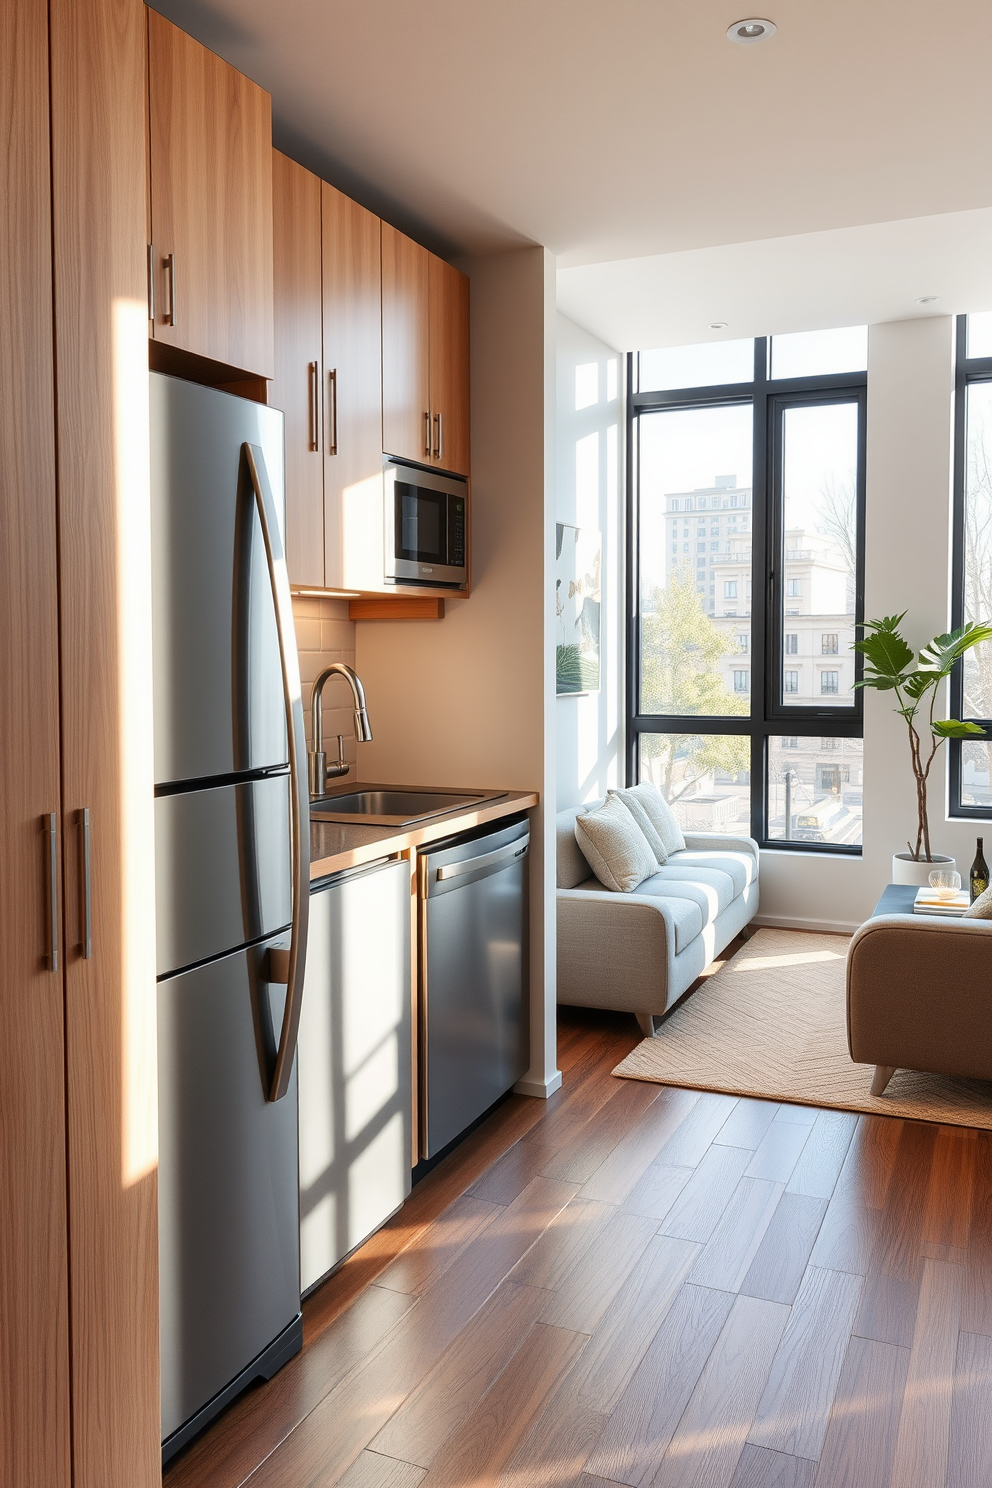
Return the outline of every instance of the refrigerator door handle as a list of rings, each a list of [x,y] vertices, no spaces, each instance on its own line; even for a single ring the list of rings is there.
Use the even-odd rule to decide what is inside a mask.
[[[287,570],[275,505],[270,488],[262,448],[246,441],[242,447],[255,497],[264,543],[276,618],[285,699],[290,766],[293,785],[291,792],[293,910],[290,947],[284,967],[280,958],[270,957],[269,976],[288,985],[280,1036],[268,1099],[276,1102],[288,1093],[300,1021],[305,968],[309,902],[309,797],[300,680]]]

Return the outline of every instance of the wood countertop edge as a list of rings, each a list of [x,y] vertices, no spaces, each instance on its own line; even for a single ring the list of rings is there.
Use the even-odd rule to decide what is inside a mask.
[[[439,817],[405,827],[380,827],[311,821],[311,850],[318,833],[335,831],[347,835],[377,832],[378,836],[320,856],[314,854],[311,859],[310,878],[313,882],[340,871],[368,863],[385,856],[411,850],[423,845],[529,809],[539,804],[540,796],[535,792],[509,792],[499,798],[470,809],[458,809]]]

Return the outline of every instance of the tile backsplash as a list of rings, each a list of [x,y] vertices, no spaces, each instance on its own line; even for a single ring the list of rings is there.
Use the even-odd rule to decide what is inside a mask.
[[[333,661],[343,661],[354,667],[356,650],[355,625],[348,617],[348,600],[294,595],[292,601],[299,658],[307,744],[311,745],[311,700],[312,684],[323,668]],[[324,746],[329,758],[333,758],[337,752],[336,735],[344,736],[344,758],[352,763],[352,777],[357,778],[355,767],[357,747],[354,731],[354,714],[350,690],[343,678],[329,680],[325,687],[323,703],[323,724]]]

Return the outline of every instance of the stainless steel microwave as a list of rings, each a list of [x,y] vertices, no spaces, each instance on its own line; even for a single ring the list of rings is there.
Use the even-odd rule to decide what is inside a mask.
[[[384,517],[385,579],[387,583],[465,589],[468,582],[468,485],[463,478],[420,468],[387,456],[384,461],[385,512]]]

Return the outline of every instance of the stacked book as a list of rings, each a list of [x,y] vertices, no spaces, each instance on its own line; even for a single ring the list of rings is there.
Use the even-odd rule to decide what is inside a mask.
[[[969,907],[970,897],[968,889],[961,889],[952,895],[942,894],[928,886],[918,888],[914,904],[914,913],[955,917],[961,917]]]

